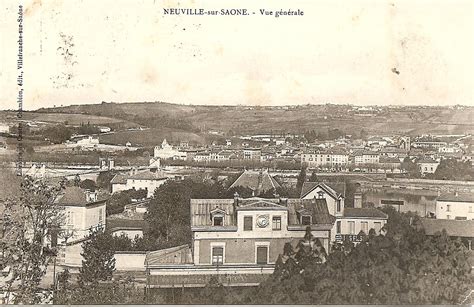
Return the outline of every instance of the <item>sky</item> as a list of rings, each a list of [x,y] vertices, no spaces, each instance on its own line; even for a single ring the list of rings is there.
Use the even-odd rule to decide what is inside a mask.
[[[364,105],[473,105],[473,36],[473,0],[411,0],[407,1],[359,0],[296,0],[240,1],[200,0],[77,0],[73,1],[41,0],[16,1],[6,0],[1,3],[2,17],[0,21],[1,36],[0,61],[0,109],[17,109],[17,97],[18,3],[24,4],[24,61],[23,108],[29,110],[46,107],[85,103],[160,101],[186,104],[233,105],[276,105],[333,103]],[[202,8],[208,10],[243,8],[255,13],[248,16],[182,16],[164,15],[163,8]],[[304,16],[262,16],[260,10],[302,10]]]

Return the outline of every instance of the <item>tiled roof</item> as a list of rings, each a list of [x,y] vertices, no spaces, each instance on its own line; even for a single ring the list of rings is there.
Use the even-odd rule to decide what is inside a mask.
[[[440,195],[437,200],[440,201],[462,202],[474,202],[474,193],[446,193]]]
[[[155,251],[147,252],[146,258],[144,263],[149,266],[164,264],[192,264],[193,262],[191,248],[187,245],[182,245],[180,246],[174,247]]]
[[[432,235],[445,229],[448,235],[452,236],[467,237],[474,237],[474,220],[452,220],[438,219],[434,219],[422,218],[421,223],[427,235]]]
[[[112,184],[126,184],[127,175],[125,174],[117,174],[112,178],[111,183]]]
[[[66,187],[62,194],[58,196],[55,202],[58,204],[63,205],[84,205],[92,203],[96,203],[101,201],[105,201],[105,199],[99,199],[99,198],[95,201],[87,201],[86,196],[86,190],[79,187],[73,186],[71,187]]]
[[[139,172],[137,173],[127,177],[127,179],[144,180],[157,180],[166,179],[167,177],[164,173],[160,171],[154,172],[148,171],[150,170],[144,170],[146,171]]]
[[[378,218],[387,219],[388,217],[385,213],[377,209],[373,208],[345,208],[344,211],[344,217],[363,218],[367,217],[368,218]]]
[[[270,175],[267,171],[253,171],[247,170],[243,172],[229,188],[237,187],[239,186],[249,188],[255,191],[262,192],[281,187],[280,184],[272,177]]]
[[[132,219],[117,219],[107,218],[106,223],[106,228],[107,230],[111,230],[119,228],[129,228],[144,229],[148,223],[144,220]]]

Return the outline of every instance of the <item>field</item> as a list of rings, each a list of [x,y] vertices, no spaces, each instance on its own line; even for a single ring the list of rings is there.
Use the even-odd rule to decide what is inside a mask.
[[[180,131],[167,128],[161,129],[151,129],[140,131],[121,131],[111,134],[100,135],[100,142],[104,144],[118,144],[125,145],[128,141],[134,146],[142,146],[147,147],[159,145],[165,138],[169,141],[175,143],[175,142],[186,141],[198,143],[204,143],[204,138],[197,134],[184,131]]]

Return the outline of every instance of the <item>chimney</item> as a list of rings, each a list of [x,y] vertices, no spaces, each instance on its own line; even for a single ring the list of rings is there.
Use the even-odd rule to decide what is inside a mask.
[[[455,197],[456,197],[460,196],[458,194],[458,190],[455,190]]]
[[[89,202],[93,202],[97,201],[97,193],[95,191],[87,190],[86,191],[86,201]]]
[[[358,192],[354,193],[354,208],[362,208],[362,193]]]
[[[236,191],[234,194],[234,205],[235,207],[239,206],[239,202],[240,198],[238,193]]]
[[[282,205],[287,206],[288,200],[288,198],[284,197],[280,197],[279,199],[279,203]]]

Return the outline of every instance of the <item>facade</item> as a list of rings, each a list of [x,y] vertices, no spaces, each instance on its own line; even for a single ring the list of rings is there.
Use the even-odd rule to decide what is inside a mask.
[[[246,148],[243,150],[243,154],[244,160],[256,160],[260,161],[262,152],[260,148]]]
[[[193,265],[234,266],[253,266],[273,267],[278,256],[283,250],[285,243],[295,243],[304,237],[306,227],[310,227],[314,236],[319,239],[324,249],[329,250],[330,231],[334,220],[329,214],[325,200],[277,199],[252,198],[246,199],[237,198],[233,199],[191,199],[191,228],[193,235]]]
[[[310,151],[303,153],[301,156],[301,162],[307,164],[309,168],[316,167],[327,166],[331,165],[332,159],[331,155],[329,153],[320,151]]]
[[[432,174],[436,172],[436,170],[440,163],[435,160],[431,159],[423,159],[417,162],[417,163],[420,169],[421,174]]]
[[[371,164],[378,164],[380,159],[380,155],[378,152],[368,151],[363,151],[354,154],[354,162],[356,165]]]
[[[436,201],[436,218],[439,219],[466,220],[474,220],[474,195],[471,193],[460,193],[457,192],[453,193],[441,194]]]
[[[64,241],[77,241],[85,238],[89,235],[91,230],[98,229],[104,229],[106,225],[106,199],[99,199],[97,193],[83,189],[79,187],[66,187],[63,193],[56,198],[55,203],[64,208],[63,215],[64,213],[64,223],[61,227],[61,231],[57,234],[53,235],[51,239],[51,244],[55,245]]]

